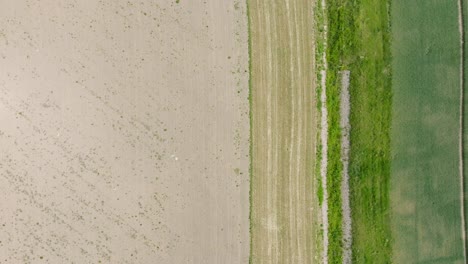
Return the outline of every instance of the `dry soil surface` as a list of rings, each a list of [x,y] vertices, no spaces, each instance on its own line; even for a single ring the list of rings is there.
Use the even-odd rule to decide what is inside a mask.
[[[45,0],[37,1],[20,0],[16,1],[0,1],[0,161],[0,263],[247,263],[249,254],[248,213],[249,167],[248,146],[249,129],[248,106],[248,68],[246,8],[244,1],[160,0],[125,1],[121,0]]]

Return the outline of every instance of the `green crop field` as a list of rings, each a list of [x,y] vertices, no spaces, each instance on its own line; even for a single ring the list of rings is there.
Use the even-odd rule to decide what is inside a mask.
[[[391,182],[392,225],[394,244],[393,263],[464,263],[462,231],[459,163],[460,109],[460,40],[457,1],[413,0],[414,1],[396,0],[392,2],[393,62],[393,84],[392,159]]]

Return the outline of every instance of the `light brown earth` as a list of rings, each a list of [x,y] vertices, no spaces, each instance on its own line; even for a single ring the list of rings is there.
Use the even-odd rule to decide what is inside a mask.
[[[262,0],[249,0],[251,47],[252,123],[253,160],[252,181],[252,263],[310,263],[319,258],[314,251],[314,230],[320,209],[316,200],[314,175],[316,136],[316,96],[314,75],[313,1],[305,0],[270,1]]]
[[[249,172],[248,141],[249,135],[247,25],[245,1],[159,0],[124,1],[120,0],[45,0],[37,1],[0,1],[0,201],[0,263],[247,263],[249,254],[248,212]],[[302,161],[297,154],[306,153],[305,143],[311,141],[304,136],[313,117],[298,115],[295,122],[302,120],[291,141],[294,152],[291,170],[294,181],[293,190],[300,184],[311,188],[310,179],[297,172],[306,161],[312,161],[312,152]],[[293,106],[299,111],[312,107],[311,96],[299,97],[312,94],[311,79],[301,77],[296,80]],[[294,76],[308,76],[310,58],[303,58],[294,64]],[[307,219],[294,218],[293,235],[304,230]],[[302,5],[292,6],[288,14],[297,15],[296,22],[302,24]],[[300,203],[290,209],[293,215],[310,210]],[[305,187],[292,192],[296,200],[305,197]],[[298,241],[301,251],[309,242],[303,235]],[[292,33],[305,31],[291,22]],[[301,49],[310,48],[310,39],[306,41]],[[309,256],[302,250],[301,258]]]

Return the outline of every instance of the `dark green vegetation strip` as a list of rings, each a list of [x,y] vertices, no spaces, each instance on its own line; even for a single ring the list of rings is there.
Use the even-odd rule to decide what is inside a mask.
[[[461,184],[459,171],[460,93],[460,66],[461,52],[460,45],[458,1],[420,0],[393,0],[392,8],[393,56],[393,91],[394,95],[392,123],[392,174],[391,183],[392,223],[394,243],[393,263],[465,263],[462,235],[463,230],[460,197]]]
[[[390,146],[390,125],[392,96],[391,91],[391,70],[389,12],[390,0],[329,0],[327,16],[329,29],[327,57],[328,61],[327,86],[327,105],[329,113],[328,166],[329,222],[329,263],[342,263],[342,231],[341,192],[340,194],[342,166],[340,159],[341,148],[339,123],[340,83],[339,70],[351,70],[350,86],[351,102],[351,136],[350,175],[351,203],[353,226],[353,262],[358,263],[389,263],[391,259],[391,239],[389,208]]]

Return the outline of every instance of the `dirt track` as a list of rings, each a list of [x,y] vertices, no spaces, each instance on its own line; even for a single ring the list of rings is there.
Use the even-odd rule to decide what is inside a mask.
[[[311,263],[314,257],[313,240],[314,217],[318,211],[313,175],[315,160],[316,116],[313,51],[313,3],[307,0],[293,1],[279,1],[249,0],[251,30],[252,96],[252,126],[253,157],[252,186],[252,263]]]

